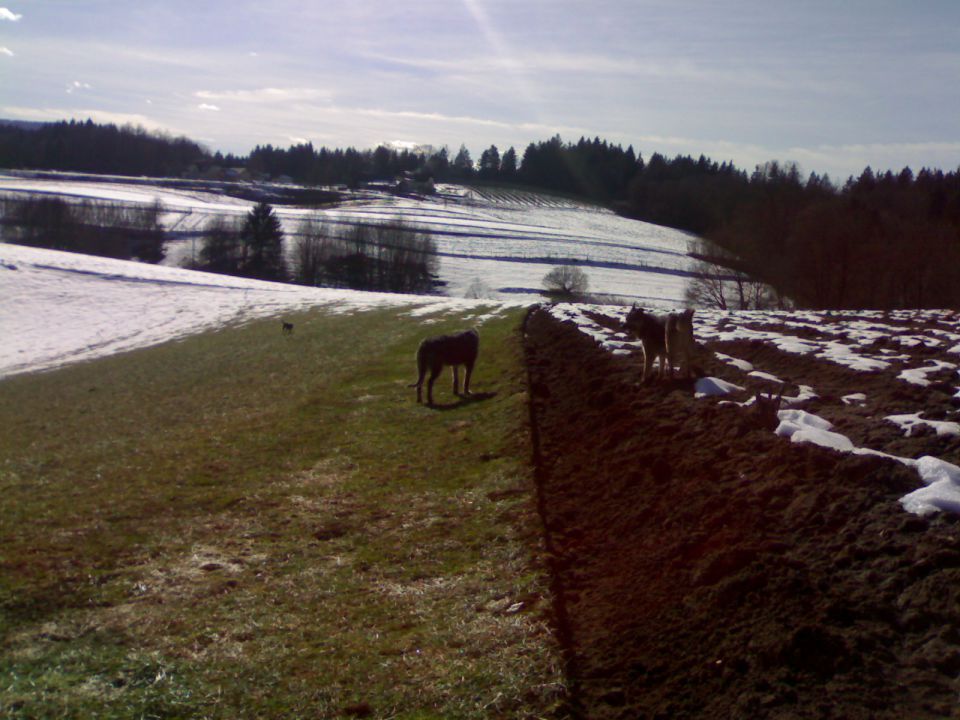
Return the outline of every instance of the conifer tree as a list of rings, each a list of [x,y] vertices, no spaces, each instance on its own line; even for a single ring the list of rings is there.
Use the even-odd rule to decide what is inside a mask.
[[[457,176],[464,178],[472,176],[474,171],[473,161],[468,149],[462,144],[452,164],[453,169]]]
[[[511,180],[516,177],[518,169],[518,163],[516,150],[512,146],[502,155],[500,166],[500,175],[505,180]]]
[[[271,205],[265,202],[259,202],[248,215],[241,232],[241,240],[243,247],[243,262],[240,274],[250,277],[281,282],[287,278],[286,266],[283,254],[283,233],[280,221]]]
[[[483,152],[480,159],[479,176],[485,179],[496,179],[500,172],[501,160],[499,151],[495,144]]]

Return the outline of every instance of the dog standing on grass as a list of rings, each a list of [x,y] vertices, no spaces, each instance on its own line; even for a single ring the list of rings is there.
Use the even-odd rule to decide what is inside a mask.
[[[463,332],[424,339],[419,345],[416,355],[418,378],[416,382],[408,386],[417,388],[417,402],[422,403],[422,388],[427,371],[431,372],[427,382],[427,404],[433,406],[432,390],[434,382],[445,366],[451,366],[453,375],[453,393],[459,395],[459,384],[458,369],[460,365],[465,366],[464,395],[470,396],[470,382],[473,369],[478,355],[479,345],[479,333],[474,329]]]
[[[286,321],[282,321],[282,332],[285,334],[289,334],[293,332],[294,328],[294,324]]]
[[[654,360],[659,360],[658,375],[662,379],[667,373],[672,379],[675,362],[682,356],[685,375],[689,378],[692,374],[692,364],[695,347],[692,329],[693,309],[688,309],[681,312],[664,315],[649,313],[645,309],[634,306],[627,315],[624,325],[630,332],[640,340],[644,355],[644,364],[641,382],[645,383],[652,378],[652,368]]]

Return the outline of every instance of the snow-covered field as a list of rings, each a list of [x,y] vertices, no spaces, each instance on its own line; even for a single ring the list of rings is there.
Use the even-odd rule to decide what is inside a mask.
[[[474,311],[475,322],[481,322],[483,315],[498,311],[511,303],[314,288],[269,282],[6,244],[0,246],[0,377],[46,369],[164,342],[213,328],[322,306],[329,312],[348,312],[387,306],[406,306],[414,314],[450,311]]]
[[[528,192],[441,185],[435,196],[412,198],[370,189],[346,194],[346,201],[334,208],[316,209],[284,205],[275,206],[288,240],[295,240],[301,221],[312,216],[334,228],[357,224],[379,223],[398,218],[432,235],[438,247],[440,279],[446,283],[446,294],[456,298],[479,288],[490,298],[538,301],[543,277],[557,262],[577,262],[587,274],[592,294],[617,296],[651,306],[672,307],[682,302],[691,259],[686,253],[691,236],[679,231],[624,218],[596,206]],[[244,216],[254,203],[225,195],[211,185],[209,191],[114,178],[79,178],[37,174],[27,176],[0,174],[0,194],[19,195],[40,193],[141,204],[162,202],[164,224],[171,236],[165,265],[181,266],[199,251],[201,231],[213,216]]]
[[[366,190],[350,193],[342,204],[321,210],[285,205],[275,206],[289,240],[295,238],[301,221],[312,216],[332,227],[384,222],[397,217],[430,233],[438,245],[440,278],[447,283],[445,296],[403,296],[300,287],[190,271],[181,268],[198,250],[200,232],[214,216],[244,217],[254,203],[225,194],[217,183],[184,185],[140,179],[36,173],[0,174],[0,194],[14,197],[46,195],[137,204],[162,203],[164,225],[171,238],[162,267],[0,244],[0,336],[0,376],[43,369],[143,346],[230,323],[322,305],[339,311],[388,304],[433,309],[512,305],[538,302],[542,278],[553,266],[552,259],[579,260],[589,279],[591,292],[629,298],[651,306],[671,307],[681,303],[688,264],[686,233],[625,219],[595,206],[524,192],[441,186],[437,195],[427,198],[400,197],[384,191]],[[469,288],[479,292],[483,303],[465,300]]]

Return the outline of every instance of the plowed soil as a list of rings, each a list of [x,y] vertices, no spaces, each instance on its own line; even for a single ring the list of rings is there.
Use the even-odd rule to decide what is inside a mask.
[[[694,397],[692,381],[678,380],[639,384],[639,357],[611,355],[570,323],[560,322],[541,309],[528,316],[525,333],[540,510],[553,570],[556,631],[567,653],[572,715],[593,718],[960,718],[960,521],[945,512],[923,517],[905,512],[897,499],[921,485],[916,473],[893,460],[844,454],[779,438],[744,408]],[[804,409],[830,412],[830,420],[857,444],[870,444],[904,456],[933,455],[957,463],[960,441],[929,432],[906,438],[896,426],[865,422],[868,416],[914,411],[953,412],[950,387],[917,388],[884,373],[860,373],[753,342],[737,341],[706,347],[754,362],[759,369],[812,384],[821,396]],[[702,372],[743,384],[744,378],[706,352]],[[871,407],[846,407],[838,399],[867,385]]]

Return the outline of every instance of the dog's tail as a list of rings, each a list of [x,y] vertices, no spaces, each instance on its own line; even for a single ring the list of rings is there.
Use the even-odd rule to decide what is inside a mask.
[[[420,388],[423,384],[426,375],[425,354],[424,344],[422,342],[416,352],[415,356],[418,375],[418,380],[406,386],[409,388]]]

